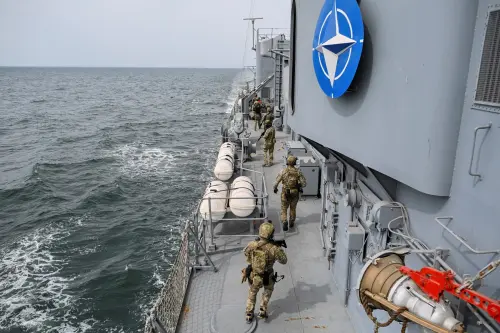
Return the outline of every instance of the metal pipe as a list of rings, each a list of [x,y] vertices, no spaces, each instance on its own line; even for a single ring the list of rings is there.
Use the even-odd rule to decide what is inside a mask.
[[[243,169],[242,171],[243,165],[244,148],[243,140],[239,140],[241,141],[241,148],[240,165],[240,176],[244,175],[243,174]],[[250,140],[247,141],[250,142]]]
[[[322,245],[322,248],[325,249],[326,249],[326,246],[324,238],[323,231],[321,227],[321,225],[319,230],[320,232],[320,237]]]
[[[204,248],[207,248],[206,229],[207,231],[206,224],[206,220],[202,220],[203,235],[204,237],[203,236],[204,242]]]
[[[237,197],[233,199],[259,199],[267,197],[263,195],[261,196],[254,197],[256,196],[250,197]],[[231,197],[220,197],[215,199],[218,199],[216,200],[227,199],[231,199]],[[208,198],[204,198],[201,200],[209,200],[210,197],[206,197]],[[258,192],[260,191],[255,191]]]
[[[246,217],[242,218],[235,218],[221,219],[214,223],[217,224],[221,221],[242,221],[250,219],[248,218],[250,217]],[[263,220],[266,218],[262,217],[263,218],[258,217],[260,218],[254,218],[251,220]]]
[[[286,55],[280,52],[278,52],[274,50],[270,49],[269,52],[276,54],[285,58],[291,59],[290,58],[290,56],[288,55]],[[281,49],[280,51],[282,51]]]
[[[472,170],[474,157],[476,140],[477,138],[477,134],[478,130],[485,129],[489,130],[491,128],[492,124],[491,121],[488,125],[484,126],[479,126],[475,128],[474,132],[474,136],[472,146],[472,153],[471,153],[469,169],[468,171],[469,175],[474,176],[472,177],[477,176],[479,181],[483,179],[482,178],[481,174],[477,173],[473,173]]]
[[[210,263],[215,273],[216,271],[217,273],[217,269],[216,267],[212,261],[210,257],[206,251],[202,246],[201,248],[207,259]],[[189,232],[192,234],[194,234],[193,229],[192,231],[191,227],[188,227]],[[198,239],[195,236],[195,242],[199,245],[201,246]]]
[[[159,319],[155,317],[152,321],[152,326],[154,327],[154,331],[160,333],[167,333],[167,332],[163,325],[159,320]]]
[[[256,235],[244,234],[219,234],[219,236],[227,236],[242,237],[256,237]]]
[[[211,197],[208,198],[209,218],[211,233],[211,240],[210,247],[215,247],[214,240],[214,228],[212,219],[211,202]]]
[[[194,251],[195,249],[195,262],[198,266],[199,262],[198,258],[199,254],[199,240],[198,237],[199,229],[197,225],[194,231],[194,234],[195,240],[198,240],[195,244]],[[186,229],[190,229],[190,225],[188,221],[186,224]],[[196,214],[193,214],[193,221],[196,221]]]
[[[196,265],[190,267],[194,268],[192,269],[203,270],[208,270],[210,269],[211,271],[212,267],[208,266]]]
[[[347,307],[348,303],[349,293],[350,295],[350,287],[351,271],[351,267],[349,251],[348,250],[347,261],[347,273],[345,286],[345,290],[344,307]]]
[[[325,210],[326,202],[326,189],[327,181],[324,181],[323,184],[322,203],[321,209],[320,226],[320,236],[322,244],[322,248],[325,249],[326,249],[326,247],[324,239],[323,231],[324,227],[325,215],[326,208]]]

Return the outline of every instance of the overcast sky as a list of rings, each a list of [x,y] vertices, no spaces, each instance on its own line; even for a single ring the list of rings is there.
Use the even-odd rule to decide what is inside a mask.
[[[265,18],[256,22],[256,27],[269,27],[288,28],[290,23],[290,0],[254,0],[253,10],[251,0],[70,0],[0,0],[0,66],[121,66],[152,67],[243,67],[245,38],[248,34],[247,50],[251,47],[251,36],[247,21],[241,19],[252,15]],[[253,52],[247,51],[245,65],[254,65],[255,59]]]

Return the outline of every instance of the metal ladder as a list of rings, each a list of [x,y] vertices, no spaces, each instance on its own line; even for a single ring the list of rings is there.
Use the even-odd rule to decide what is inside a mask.
[[[274,105],[279,109],[281,108],[282,98],[282,87],[283,75],[284,57],[280,54],[275,53],[274,61],[275,63],[274,86]],[[285,39],[283,35],[280,40],[277,40],[277,50],[284,50],[284,45]]]

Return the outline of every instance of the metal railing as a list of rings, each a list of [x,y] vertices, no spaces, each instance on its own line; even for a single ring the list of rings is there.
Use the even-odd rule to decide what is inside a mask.
[[[261,41],[265,39],[268,39],[273,38],[280,35],[284,35],[287,40],[291,39],[290,38],[290,28],[259,28],[257,31],[257,41]]]
[[[175,260],[171,267],[168,278],[152,308],[146,318],[144,333],[175,333],[182,313],[184,300],[193,269],[211,269],[217,272],[217,268],[212,261],[209,254],[206,250],[207,246],[206,241],[207,222],[210,222],[210,239],[212,245],[214,240],[214,225],[211,214],[211,200],[226,200],[231,198],[230,196],[225,198],[204,198],[200,199],[192,220],[187,221],[181,234],[181,240],[178,252]],[[260,201],[261,217],[259,218],[224,218],[215,222],[218,223],[231,220],[247,221],[266,220],[268,215],[267,209],[269,197],[263,172],[247,169],[241,164],[239,168],[240,176],[245,171],[249,172],[254,184],[261,180],[261,189],[255,193],[259,194],[250,199]],[[209,216],[201,218],[199,211],[203,200],[209,200]],[[252,227],[248,235],[229,235],[238,237],[253,236]],[[205,256],[206,262],[200,263],[201,253]],[[243,141],[241,146],[243,158]],[[247,199],[244,197],[237,197],[237,199]]]
[[[185,295],[191,274],[192,269],[190,261],[190,246],[188,230],[189,226],[187,223],[185,228],[181,235],[181,241],[178,253],[167,280],[150,312],[146,319],[145,333],[175,333],[182,308]]]
[[[258,179],[261,183],[261,190],[254,189],[255,196],[251,197],[233,197],[229,196],[212,199],[211,197],[201,199],[197,207],[197,210],[195,214],[197,221],[203,225],[202,233],[205,234],[208,223],[208,228],[210,232],[210,241],[209,248],[215,248],[214,235],[214,229],[217,224],[232,221],[245,221],[249,223],[250,231],[248,234],[227,234],[229,235],[219,234],[219,236],[248,237],[255,237],[253,227],[253,223],[257,221],[264,221],[268,219],[268,207],[269,195],[268,195],[264,173],[257,171],[240,167],[240,174],[241,176],[244,170],[254,175],[253,183],[255,184]],[[260,217],[255,217],[251,215],[247,217],[237,217],[223,218],[213,221],[212,214],[212,200],[229,200],[232,199],[248,199],[257,201],[256,208],[259,207]],[[199,214],[200,206],[206,200],[208,200],[208,206],[209,212],[206,217]],[[203,237],[203,247],[207,249],[206,237]]]

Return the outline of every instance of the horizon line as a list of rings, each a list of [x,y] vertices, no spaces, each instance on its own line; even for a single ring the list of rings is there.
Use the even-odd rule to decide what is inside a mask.
[[[0,65],[0,68],[82,68],[86,68],[93,69],[91,68],[100,69],[104,68],[123,69],[245,69],[245,67],[201,67],[195,66],[191,67],[183,66],[77,66],[68,66],[46,65]]]

